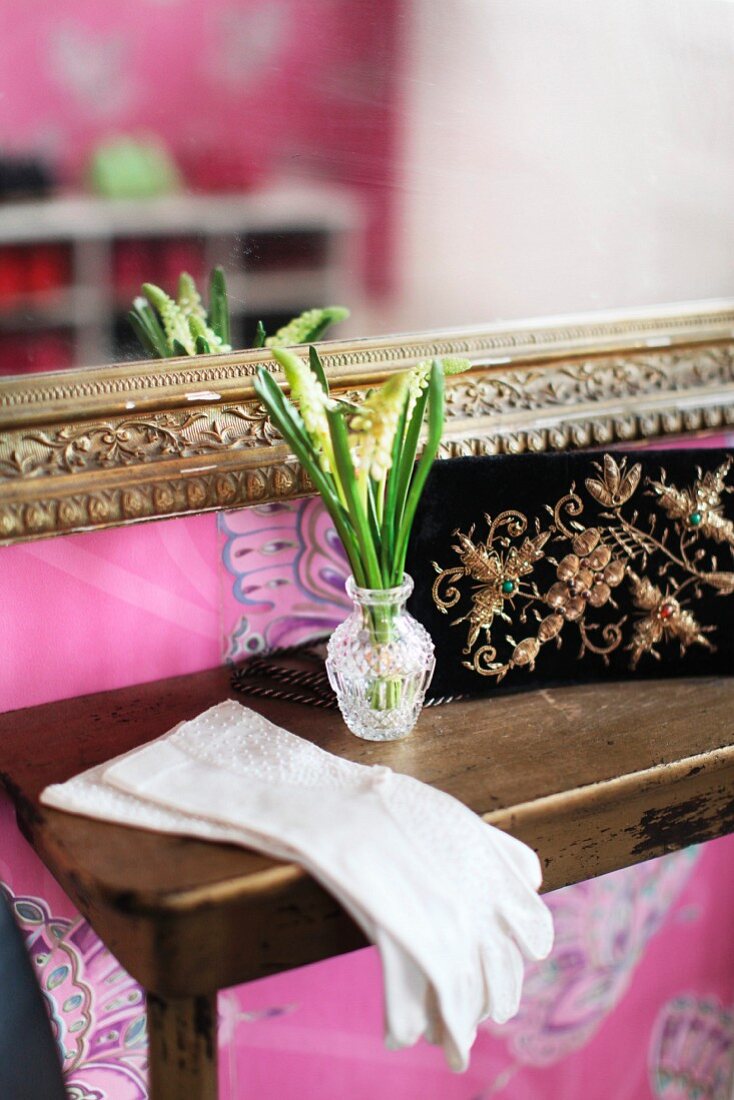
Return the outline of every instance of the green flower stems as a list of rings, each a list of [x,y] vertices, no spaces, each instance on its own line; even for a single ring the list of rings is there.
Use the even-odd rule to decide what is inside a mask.
[[[440,443],[444,421],[444,363],[438,360],[392,376],[380,389],[369,394],[361,406],[332,398],[317,349],[310,347],[308,364],[290,350],[274,347],[273,354],[283,369],[298,407],[286,397],[269,371],[260,367],[254,386],[279,431],[301,462],[333,518],[358,586],[377,589],[396,587],[402,581],[410,532],[420,496]],[[427,418],[427,430],[421,457],[416,461],[423,425]],[[452,372],[469,368],[467,361],[451,362]],[[416,381],[420,382],[420,391],[416,397]]]
[[[272,420],[308,474],[331,515],[346,552],[357,586],[382,591],[402,584],[409,537],[421,493],[440,444],[444,422],[444,374],[466,370],[470,364],[464,360],[435,361],[392,375],[379,389],[369,393],[360,405],[333,397],[316,347],[310,346],[308,364],[287,348],[272,347],[274,357],[283,369],[290,388],[289,399],[268,370],[260,367],[254,385]],[[391,643],[400,609],[393,604],[379,602],[363,609],[365,625],[377,649]],[[370,706],[377,711],[391,709],[401,705],[402,680],[386,675],[376,677],[369,687]],[[426,420],[425,438],[420,459],[416,460]]]

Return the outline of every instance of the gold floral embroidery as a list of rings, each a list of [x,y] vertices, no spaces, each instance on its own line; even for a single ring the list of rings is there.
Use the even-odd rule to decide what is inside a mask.
[[[723,515],[722,495],[734,491],[725,481],[732,464],[731,457],[715,471],[704,473],[699,469],[692,487],[681,490],[668,483],[664,469],[659,480],[648,479],[645,495],[652,497],[657,508],[642,521],[638,510],[622,513],[641,485],[642,466],[605,455],[601,464],[594,463],[595,474],[585,479],[585,490],[602,509],[594,526],[585,527],[580,520],[586,505],[574,486],[551,507],[545,506],[552,519],[545,528],[536,518],[532,537],[527,534],[529,518],[516,510],[503,511],[494,519],[485,515],[489,533],[484,541],[476,540],[474,525],[467,534],[454,532],[460,564],[445,569],[433,562],[437,575],[432,588],[434,603],[444,613],[459,606],[466,595],[460,582],[470,580],[468,609],[452,621],[452,625],[468,624],[463,665],[483,676],[492,676],[499,682],[513,668],[533,669],[543,646],[553,641],[558,646],[569,624],[577,630],[580,640],[579,659],[592,652],[608,663],[610,654],[621,646],[630,653],[630,668],[635,669],[644,656],[661,659],[660,646],[677,641],[682,656],[693,645],[715,650],[707,636],[715,627],[701,625],[687,603],[701,598],[706,587],[722,595],[734,595],[734,572],[719,569],[717,558],[701,543],[707,538],[734,551],[734,524]],[[635,614],[620,616],[615,594],[626,580]],[[517,641],[506,628],[526,627],[534,619],[533,632]],[[557,543],[562,553],[556,558],[547,551]],[[507,625],[497,640],[497,620]],[[548,579],[548,565],[555,573]]]

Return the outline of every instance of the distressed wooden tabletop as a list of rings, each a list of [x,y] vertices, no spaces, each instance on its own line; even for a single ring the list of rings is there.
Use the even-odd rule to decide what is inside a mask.
[[[540,853],[548,890],[734,830],[734,678],[730,678],[581,685],[457,703],[425,710],[410,739],[385,745],[362,742],[349,733],[336,713],[283,702],[240,699],[277,723],[338,754],[361,762],[386,764],[451,793],[492,823],[524,839]],[[155,737],[222,699],[232,696],[227,668],[218,669],[0,715],[0,773],[16,804],[21,827],[44,861],[123,965],[147,988],[167,997],[190,997],[343,952],[364,944],[362,936],[329,896],[301,870],[242,849],[114,826],[39,807],[41,789]]]

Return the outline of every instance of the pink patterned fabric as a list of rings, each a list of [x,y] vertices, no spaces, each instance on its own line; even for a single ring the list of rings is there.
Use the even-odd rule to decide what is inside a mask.
[[[61,1054],[65,1080],[70,1100],[147,1100],[147,1042],[144,994],[139,985],[121,968],[84,919],[73,908],[15,828],[11,804],[4,796],[0,802],[0,835],[11,843],[4,844],[0,867],[0,883],[26,941]]]
[[[431,1047],[392,1053],[382,1047],[380,966],[372,949],[224,992],[219,996],[222,1097],[253,1096],[261,1100],[370,1100],[381,1095],[396,1100],[483,1100],[498,1096],[514,1100],[644,1100],[727,1100],[732,1068],[734,976],[732,837],[550,894],[558,932],[553,956],[530,971],[521,1014],[505,1028],[483,1028],[467,1075],[452,1076]],[[4,583],[0,630],[5,643],[0,700],[4,709],[191,671],[273,645],[287,645],[330,629],[345,615],[345,561],[328,518],[316,501],[165,522],[1,549]],[[77,1100],[141,1100],[146,1094],[143,992],[116,964],[18,833],[7,798],[0,800],[0,876],[30,948],[64,1059],[70,1096]]]
[[[222,562],[230,578],[223,600],[223,625],[226,642],[225,657],[237,660],[256,652],[293,645],[330,632],[343,620],[351,606],[343,588],[349,571],[344,552],[328,513],[317,499],[293,504],[273,504],[221,515],[219,524]]]
[[[424,1044],[411,1051],[391,1052],[382,1047],[379,963],[372,949],[248,985],[246,1007],[239,991],[220,995],[220,1013],[229,1038],[225,1066],[231,1080],[246,1083],[254,1096],[287,1100],[370,1100],[382,1096],[397,1100],[635,1100],[731,1100],[726,1090],[732,1075],[732,1004],[734,997],[734,943],[730,933],[734,886],[730,871],[734,842],[728,837],[699,849],[679,853],[548,895],[558,927],[558,943],[549,959],[531,968],[519,1017],[505,1027],[481,1028],[466,1075],[453,1075],[443,1066],[440,1053]]]

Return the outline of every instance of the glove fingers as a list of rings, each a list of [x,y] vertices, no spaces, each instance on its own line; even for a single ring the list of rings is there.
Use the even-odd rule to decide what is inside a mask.
[[[554,934],[552,914],[540,897],[534,895],[532,900],[524,899],[520,905],[515,904],[512,898],[506,894],[501,897],[497,906],[496,915],[498,921],[506,932],[514,941],[527,959],[536,961],[546,958],[553,948]]]
[[[526,844],[510,834],[484,822],[485,829],[489,831],[495,850],[501,853],[505,859],[511,862],[516,872],[521,875],[536,892],[542,884],[542,867],[538,856],[535,851]]]
[[[443,1050],[446,1061],[450,1069],[456,1072],[463,1072],[468,1067],[469,1059],[469,1051],[476,1035],[475,1027],[470,1037],[456,1036],[452,1028],[447,1026],[439,1008],[439,1001],[434,988],[430,985],[427,992],[426,1007],[426,1013],[429,1025],[425,1033],[426,1040],[433,1045],[440,1046]]]
[[[481,963],[485,986],[485,1011],[482,1018],[489,1017],[499,1024],[504,1023],[517,1013],[521,996],[524,973],[522,956],[516,944],[502,935],[495,935],[483,943],[481,954]]]
[[[513,864],[500,853],[500,858],[487,884],[488,890],[491,894],[495,910],[512,936],[528,958],[535,959],[543,958],[550,952],[553,942],[553,925],[552,916],[546,904],[529,884],[515,873]]]
[[[386,1044],[391,1050],[414,1045],[424,1035],[430,1033],[434,1022],[429,1018],[427,1010],[428,992],[428,982],[424,973],[391,937],[380,931],[375,938],[382,964],[386,1039]]]

